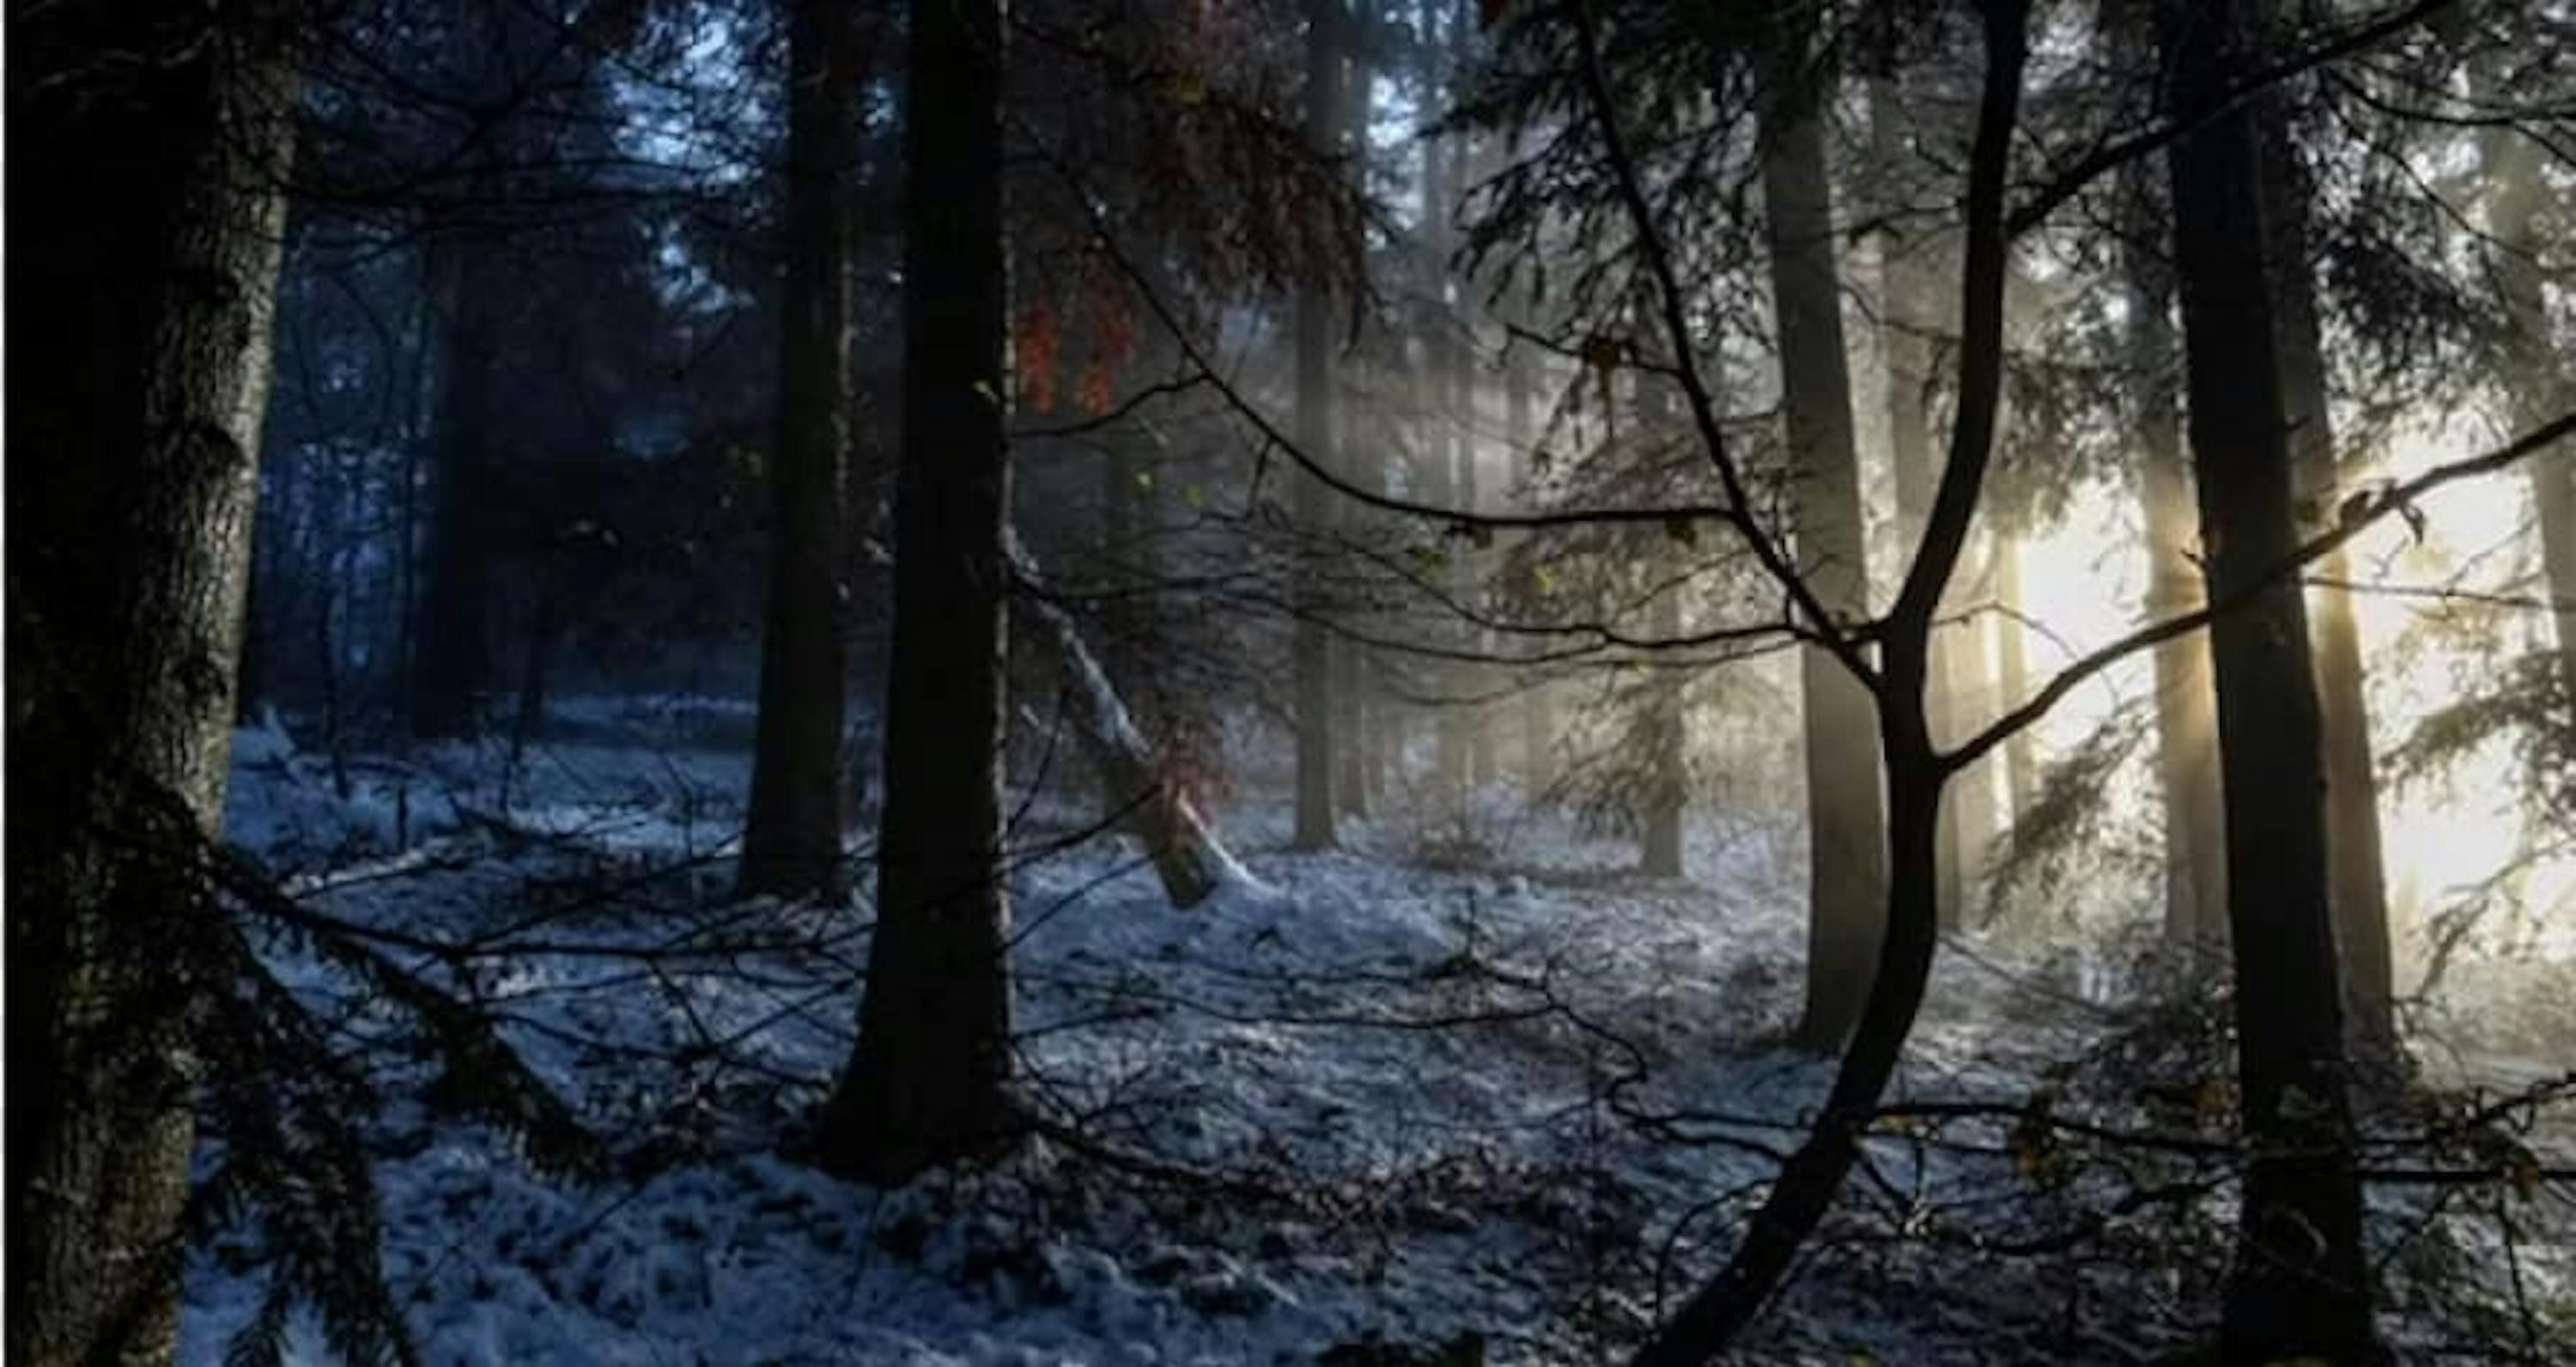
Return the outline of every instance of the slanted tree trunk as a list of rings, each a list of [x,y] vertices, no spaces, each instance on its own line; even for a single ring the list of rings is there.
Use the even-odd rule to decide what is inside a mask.
[[[1773,37],[1772,91],[1763,113],[1761,168],[1793,488],[1791,500],[1798,563],[1820,603],[1838,617],[1857,621],[1868,612],[1863,511],[1841,308],[1840,271],[1820,110],[1827,97],[1805,61],[1811,34],[1801,28]],[[1810,1049],[1837,1049],[1854,1029],[1876,967],[1884,919],[1887,851],[1872,703],[1866,688],[1820,647],[1800,651],[1810,841],[1810,913],[1805,1007],[1797,1039]],[[1777,19],[1783,28],[1812,21],[1802,12]]]
[[[1170,783],[1107,673],[1086,643],[1073,617],[1041,595],[1021,598],[1040,644],[1055,658],[1065,682],[1075,732],[1089,762],[1097,771],[1112,812],[1147,851],[1174,906],[1185,909],[1196,905],[1222,886],[1253,883],[1187,795]],[[1007,543],[1018,577],[1033,595],[1043,592],[1044,575],[1014,534]]]
[[[207,9],[136,5],[29,6],[11,20],[8,298],[22,318],[42,320],[41,341],[13,349],[8,420],[8,838],[7,1361],[29,1367],[172,1361],[197,1074],[190,1017],[208,967],[188,950],[210,910],[192,847],[220,826],[293,125],[294,63],[302,6],[282,2]],[[198,830],[173,831],[170,816],[184,812]]]
[[[2516,357],[2508,375],[2516,424],[2527,428],[2560,415],[2576,392],[2565,357],[2552,342],[2545,296],[2542,252],[2549,244],[2538,227],[2550,193],[2540,173],[2541,146],[2516,129],[2497,129],[2488,133],[2482,154],[2492,195],[2488,208],[2489,227],[2496,240],[2499,279]],[[2559,669],[2565,694],[2576,708],[2576,461],[2564,450],[2526,460],[2542,545],[2543,587],[2552,601]]]
[[[875,922],[857,1046],[827,1108],[819,1151],[827,1167],[870,1180],[892,1181],[988,1150],[1010,1137],[1010,992],[1007,957],[1008,891],[1002,860],[1010,476],[1006,435],[1008,278],[1002,227],[1001,26],[998,0],[919,0],[911,7],[906,142],[905,354],[896,518],[895,608],[884,729],[885,771]]]
[[[848,887],[841,856],[843,730],[847,664],[842,607],[844,472],[849,434],[851,335],[847,296],[853,225],[844,188],[856,158],[857,66],[850,11],[833,0],[795,0],[789,15],[789,129],[776,450],[769,471],[771,502],[769,562],[754,759],[738,883],[740,893],[838,898]]]
[[[2264,182],[2289,170],[2265,163],[2265,140],[2245,108],[2207,115],[2254,61],[2248,0],[2198,0],[2159,7],[2160,35],[2175,83],[2176,118],[2204,122],[2169,151],[2195,474],[2211,599],[2239,603],[2210,628],[2218,709],[2243,1122],[2254,1149],[2244,1186],[2238,1248],[2222,1324],[2224,1357],[2233,1364],[2308,1358],[2341,1363],[2368,1361],[2373,1341],[2344,1063],[2343,1008],[2330,889],[2325,743],[2301,584],[2277,570],[2298,543],[2292,440],[2270,255],[2280,242],[2267,223]]]
[[[1336,845],[1333,641],[1322,614],[1328,610],[1319,565],[1311,563],[1302,571],[1297,589],[1300,605],[1293,646],[1296,795],[1293,846],[1308,851]],[[1310,281],[1299,287],[1295,303],[1296,438],[1310,458],[1329,467],[1333,460],[1332,300],[1322,284]],[[1340,112],[1338,32],[1341,0],[1308,0],[1306,130],[1308,142],[1318,155],[1331,156],[1338,145]],[[1330,492],[1319,480],[1301,473],[1295,477],[1295,519],[1300,535],[1310,543],[1309,558],[1320,557],[1333,523]]]
[[[2224,833],[2207,633],[2193,631],[2155,648],[2154,675],[2165,845],[2165,928],[2172,943],[2214,951],[2224,946],[2226,931]],[[2123,249],[2129,312],[2127,344],[2137,405],[2132,418],[2137,434],[2150,570],[2146,607],[2156,620],[2180,616],[2204,605],[2190,474],[2183,452],[2179,398],[2179,346],[2169,317],[2174,295],[2170,268],[2162,249],[2133,241]],[[2149,192],[2141,172],[2127,188],[2143,211]],[[2153,219],[2143,212],[2131,231],[2144,234]]]

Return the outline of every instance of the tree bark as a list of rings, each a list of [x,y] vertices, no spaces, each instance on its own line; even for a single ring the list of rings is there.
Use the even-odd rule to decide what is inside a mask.
[[[825,1165],[868,1180],[893,1181],[988,1150],[1011,1136],[1008,899],[1002,856],[1010,475],[1006,435],[1008,278],[1002,226],[1001,42],[998,0],[916,0],[911,12],[904,300],[905,354],[896,523],[895,609],[884,726],[885,784],[878,847],[877,916],[856,1049],[826,1110],[821,1151]]]
[[[1293,846],[1304,851],[1336,846],[1333,641],[1322,615],[1329,609],[1321,581],[1321,554],[1333,525],[1330,491],[1318,480],[1302,473],[1295,476],[1295,522],[1309,549],[1296,586],[1300,605],[1293,646],[1296,795]],[[1311,280],[1299,286],[1295,303],[1296,436],[1301,447],[1316,461],[1329,467],[1333,460],[1332,300],[1324,286]],[[1332,156],[1339,142],[1339,0],[1308,0],[1306,135],[1315,155]]]
[[[2222,1322],[2222,1353],[2230,1364],[2305,1358],[2345,1363],[2369,1361],[2374,1348],[2344,1060],[2343,1009],[2328,865],[2327,763],[2303,593],[2296,578],[2274,572],[2300,540],[2285,378],[2262,181],[2287,169],[2268,165],[2254,116],[2243,109],[2208,114],[2253,61],[2247,0],[2169,0],[2158,13],[2177,117],[2203,121],[2169,153],[2197,491],[2210,597],[2245,601],[2211,626],[2218,709],[2243,1122],[2254,1150],[2244,1185],[2238,1249]]]
[[[1805,63],[1812,19],[1801,12],[1777,16],[1771,59],[1773,88],[1763,115],[1761,166],[1793,488],[1792,507],[1798,564],[1819,601],[1841,620],[1860,620],[1868,611],[1863,514],[1828,170],[1820,114],[1827,93]],[[1811,646],[1800,651],[1810,838],[1810,915],[1805,1007],[1797,1038],[1808,1049],[1837,1049],[1856,1026],[1876,965],[1884,920],[1887,857],[1879,757],[1872,743],[1872,703],[1867,690],[1824,650]]]
[[[190,1048],[192,1004],[205,987],[185,946],[211,910],[188,843],[156,814],[182,808],[208,836],[220,826],[291,144],[300,5],[272,3],[193,12],[165,5],[34,7],[11,22],[9,298],[22,317],[44,320],[44,339],[11,355],[8,710],[9,962],[7,1165],[7,1360],[32,1366],[169,1363],[173,1356],[197,1062]]]
[[[847,668],[841,575],[851,349],[848,278],[853,225],[844,188],[856,158],[858,72],[850,13],[834,0],[796,0],[789,12],[788,157],[776,447],[768,481],[772,494],[768,579],[754,758],[738,882],[740,893],[836,899],[848,889],[841,848],[843,718]]]

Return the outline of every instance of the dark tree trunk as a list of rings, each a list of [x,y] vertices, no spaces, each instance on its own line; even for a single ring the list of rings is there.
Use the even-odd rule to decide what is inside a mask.
[[[2311,625],[2325,748],[2329,886],[2343,968],[2346,1008],[2357,1046],[2376,1056],[2395,1049],[2393,970],[2376,783],[2359,637],[2350,591],[2329,586],[2315,590]],[[2257,101],[2252,112],[2270,169],[2264,177],[2266,227],[2271,236],[2276,315],[2296,505],[2301,513],[2301,533],[2310,536],[2329,530],[2341,497],[2321,332],[2307,244],[2310,212],[2308,180],[2290,141],[2280,98]],[[2349,579],[2349,558],[2340,547],[2319,561],[2315,574],[2335,582]]]
[[[997,0],[916,0],[910,15],[903,410],[896,516],[895,612],[884,723],[885,779],[875,921],[857,1048],[828,1106],[820,1147],[827,1166],[871,1180],[902,1180],[930,1166],[973,1156],[1007,1140],[1011,1122],[1007,883],[1001,860],[1010,481],[1006,434],[1008,280],[1002,228],[1001,39]]]
[[[1840,272],[1820,109],[1826,96],[1805,58],[1811,35],[1799,29],[1774,35],[1771,102],[1764,111],[1761,165],[1792,477],[1797,563],[1823,607],[1847,621],[1865,617],[1868,607],[1862,499],[1841,310]],[[1797,1038],[1809,1049],[1837,1049],[1856,1026],[1875,968],[1883,926],[1887,867],[1880,770],[1869,692],[1825,651],[1812,646],[1800,652],[1810,839],[1810,920],[1805,1007]],[[1809,22],[1801,10],[1778,19],[1784,27]]]
[[[1298,586],[1300,605],[1293,646],[1296,795],[1293,844],[1301,850],[1327,849],[1336,845],[1333,640],[1323,615],[1328,609],[1320,561],[1333,524],[1330,491],[1317,479],[1300,474],[1295,480],[1295,521],[1309,548]],[[1296,438],[1310,458],[1329,467],[1333,460],[1332,300],[1321,283],[1302,284],[1295,300]],[[1306,131],[1310,146],[1321,155],[1331,155],[1339,142],[1339,0],[1308,0]]]
[[[768,582],[754,763],[738,885],[743,893],[838,898],[847,888],[841,854],[843,725],[847,667],[841,575],[851,349],[848,278],[853,228],[845,188],[856,158],[857,68],[851,12],[834,0],[797,0],[790,10],[789,145],[776,453],[768,476],[772,494]]]
[[[507,381],[502,362],[511,325],[506,276],[485,241],[452,235],[432,238],[424,273],[438,337],[437,400],[430,422],[430,522],[411,662],[409,723],[413,738],[428,741],[476,738],[482,732],[485,697],[495,675],[490,632],[491,567],[497,535],[492,510]],[[488,176],[472,176],[468,195],[498,195],[497,184]]]
[[[42,320],[42,339],[12,349],[9,416],[8,887],[7,1360],[31,1366],[167,1363],[173,1357],[196,1062],[190,1047],[191,1004],[203,987],[186,945],[209,910],[191,845],[220,825],[292,132],[293,56],[301,8],[278,2],[212,10],[140,5],[32,6],[11,21],[8,295],[19,319]],[[165,815],[184,811],[199,829],[175,832]]]
[[[2194,631],[2157,646],[2154,656],[2159,771],[2165,836],[2165,928],[2171,942],[2213,952],[2223,948],[2226,936],[2224,833],[2208,634]],[[2157,620],[2196,611],[2206,600],[2197,555],[2192,484],[2182,445],[2178,343],[2169,317],[2174,293],[2170,266],[2161,247],[2133,241],[2124,250],[2130,315],[2127,342],[2137,403],[2133,418],[2140,446],[2141,482],[2150,564],[2147,609]],[[2147,191],[2141,174],[2128,189],[2144,210]],[[2144,213],[2132,232],[2145,233],[2151,219]]]
[[[2540,171],[2541,146],[2516,129],[2490,132],[2484,155],[2491,191],[2489,226],[2497,241],[2498,274],[2516,355],[2508,374],[2517,426],[2528,428],[2559,416],[2576,393],[2564,355],[2551,343],[2540,252],[2547,246],[2537,226],[2549,192]],[[2554,606],[2558,667],[2566,697],[2576,707],[2576,461],[2564,448],[2526,460],[2542,545],[2543,586]]]
[[[2287,170],[2266,166],[2256,120],[2241,108],[2213,116],[2169,153],[2197,491],[2211,598],[2240,603],[2211,628],[2218,709],[2243,1120],[2255,1152],[2245,1180],[2238,1252],[2222,1320],[2225,1360],[2250,1365],[2303,1357],[2350,1364],[2370,1359],[2373,1340],[2344,1062],[2343,1013],[2329,884],[2324,739],[2301,585],[2277,570],[2299,541],[2281,354],[2262,181]],[[2159,8],[2179,118],[2201,116],[2252,63],[2246,0],[2200,0]]]
[[[1370,695],[1375,672],[1366,647],[1347,637],[1331,645],[1336,711],[1333,727],[1338,809],[1345,815],[1364,819],[1370,815],[1376,779],[1375,702]],[[1365,180],[1368,148],[1360,131],[1369,128],[1373,115],[1373,83],[1366,62],[1356,53],[1348,54],[1338,70],[1344,106],[1334,133],[1344,155],[1354,158],[1355,173]],[[1341,443],[1341,472],[1371,487],[1382,487],[1378,468],[1361,454],[1359,442]],[[1345,431],[1356,430],[1359,424],[1346,395],[1336,399],[1335,410]],[[1358,23],[1371,0],[1358,0],[1352,20]]]

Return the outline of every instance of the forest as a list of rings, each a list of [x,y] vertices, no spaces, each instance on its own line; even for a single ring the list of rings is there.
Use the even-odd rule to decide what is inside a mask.
[[[2518,0],[8,0],[6,1359],[15,1364],[946,1364],[952,1367],[2059,1364],[2255,1367],[2576,1362],[2576,3]]]

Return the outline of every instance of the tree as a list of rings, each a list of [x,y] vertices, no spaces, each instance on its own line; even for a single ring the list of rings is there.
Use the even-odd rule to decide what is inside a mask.
[[[2299,546],[2285,350],[2299,344],[2281,329],[2272,254],[2284,246],[2268,221],[2264,178],[2287,173],[2269,160],[2255,112],[2221,103],[2258,58],[2246,0],[2165,4],[2157,13],[2176,117],[2200,122],[2168,152],[2193,456],[2210,599],[2238,604],[2212,623],[2243,1125],[2255,1151],[2245,1178],[2238,1250],[2222,1325],[2226,1360],[2258,1364],[2304,1357],[2339,1363],[2367,1361],[2373,1342],[2343,1058],[2342,1005],[2330,887],[2325,745],[2304,597],[2297,579],[2278,572]]]
[[[2325,748],[2330,889],[2350,1021],[2357,1044],[2378,1055],[2395,1049],[2394,985],[2374,767],[2358,630],[2349,583],[2349,557],[2337,550],[2319,564],[2328,585],[2317,593],[2310,625]],[[2303,532],[2311,536],[2327,527],[2342,498],[2310,241],[2312,210],[2308,171],[2291,139],[2285,93],[2276,91],[2256,102],[2252,112],[2269,169],[2263,181],[2286,417],[2290,433],[2295,498]]]
[[[2154,197],[2141,168],[2133,168],[2124,187],[2134,217],[2121,248],[2127,310],[2125,326],[2149,560],[2146,606],[2156,618],[2175,618],[2204,606],[2207,596],[2194,558],[2197,542],[2190,471],[2183,448],[2178,345],[2171,318],[2174,289],[2169,250],[2147,238],[2152,224],[2161,223],[2162,197]],[[2224,841],[2208,637],[2192,632],[2157,646],[2153,662],[2165,852],[2165,925],[2168,938],[2180,945],[2217,950],[2226,933]]]
[[[432,511],[408,690],[410,734],[418,740],[473,739],[482,731],[484,697],[494,670],[490,627],[491,569],[498,539],[488,495],[502,465],[494,448],[506,426],[501,413],[508,378],[504,359],[515,318],[512,261],[480,234],[438,232],[426,243],[423,276],[437,341],[435,410],[430,420]],[[468,174],[466,192],[470,197],[499,196],[497,180]]]
[[[823,1163],[868,1180],[896,1180],[1003,1142],[1010,1130],[1010,995],[1006,946],[1009,906],[1002,842],[1010,471],[1006,433],[1008,280],[1002,230],[1001,21],[996,0],[920,0],[912,7],[907,86],[903,413],[898,466],[894,624],[884,716],[885,788],[878,843],[877,916],[856,1048],[829,1101],[820,1138]]]
[[[1301,605],[1294,638],[1294,708],[1296,751],[1296,799],[1293,843],[1300,849],[1326,849],[1336,844],[1333,712],[1333,644],[1326,621],[1319,575],[1310,568],[1300,573]],[[1299,442],[1323,460],[1331,462],[1333,385],[1331,359],[1332,303],[1323,281],[1309,278],[1298,286],[1295,303],[1296,424]],[[1337,40],[1341,0],[1310,0],[1306,50],[1306,133],[1310,148],[1319,156],[1330,157],[1339,144],[1343,103],[1339,91],[1341,65]],[[1297,480],[1295,520],[1303,536],[1318,543],[1328,535],[1331,519],[1326,487],[1311,477]]]
[[[846,884],[841,857],[841,763],[846,654],[842,625],[841,534],[850,393],[849,271],[852,222],[843,188],[857,155],[857,63],[849,14],[831,0],[797,0],[790,6],[785,273],[775,454],[768,483],[772,492],[770,563],[754,762],[739,883],[745,893],[837,896]]]
[[[2517,426],[2531,426],[2563,409],[2576,390],[2563,351],[2555,345],[2546,299],[2544,211],[2555,207],[2562,219],[2568,211],[2562,202],[2556,204],[2541,173],[2542,145],[2525,131],[2501,127],[2486,134],[2482,158],[2489,183],[2488,222],[2516,365],[2506,377]],[[2558,664],[2566,696],[2576,700],[2576,459],[2530,461],[2529,469],[2542,549],[2542,582],[2553,601]]]
[[[29,7],[12,18],[10,294],[21,316],[45,319],[45,339],[13,355],[9,575],[11,1090],[8,1120],[8,1358],[33,1365],[171,1360],[193,1114],[192,1005],[205,984],[183,947],[208,908],[192,845],[220,823],[289,157],[302,5],[280,1],[214,10],[171,5]],[[173,833],[164,814],[176,810],[196,829]]]
[[[1506,487],[1520,491],[1532,480],[1536,439],[1532,417],[1534,378],[1526,345],[1508,346],[1504,362],[1506,441],[1511,468]],[[1523,679],[1519,685],[1522,780],[1524,791],[1534,797],[1547,791],[1555,780],[1553,759],[1556,725],[1549,681],[1542,675]]]
[[[1840,270],[1821,115],[1829,94],[1810,60],[1813,39],[1806,10],[1779,10],[1768,15],[1766,104],[1762,117],[1761,171],[1792,486],[1790,505],[1800,571],[1825,611],[1845,623],[1869,614],[1860,478],[1841,312]],[[1797,1038],[1809,1049],[1838,1047],[1856,1025],[1877,958],[1887,869],[1880,778],[1869,690],[1825,650],[1811,646],[1800,654],[1810,841],[1810,920],[1806,999]]]

